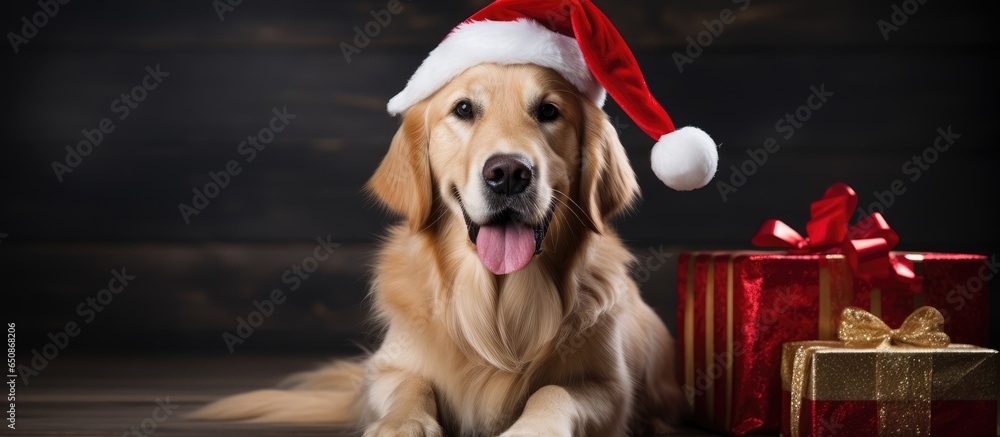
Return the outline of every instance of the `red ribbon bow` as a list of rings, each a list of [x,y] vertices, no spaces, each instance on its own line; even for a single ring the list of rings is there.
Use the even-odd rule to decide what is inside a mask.
[[[850,217],[857,207],[857,196],[854,190],[846,184],[837,183],[827,189],[822,198],[812,203],[810,209],[811,219],[806,226],[808,237],[804,237],[780,220],[769,219],[762,225],[752,240],[753,245],[764,247],[785,247],[793,254],[840,253],[845,255],[853,271],[859,275],[885,278],[894,275],[903,280],[915,279],[912,262],[901,256],[891,256],[890,251],[899,243],[899,238],[879,212],[873,213],[852,226],[848,226]]]

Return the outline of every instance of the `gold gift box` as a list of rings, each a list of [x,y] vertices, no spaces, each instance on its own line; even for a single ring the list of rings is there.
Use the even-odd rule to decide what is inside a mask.
[[[948,429],[948,435],[996,435],[996,402],[1000,393],[997,351],[969,345],[954,344],[939,348],[896,346],[860,349],[847,347],[844,342],[808,341],[787,343],[783,346],[782,367],[782,387],[786,393],[782,428],[784,436],[817,435],[839,430],[851,436],[863,433],[857,427],[874,426],[876,435],[932,435],[932,429]],[[992,410],[992,420],[982,417],[970,418],[964,416],[974,414],[980,416],[984,406]],[[823,413],[836,410],[840,418],[828,417]],[[985,403],[939,402],[935,401],[993,401]],[[845,431],[842,427],[853,427]]]

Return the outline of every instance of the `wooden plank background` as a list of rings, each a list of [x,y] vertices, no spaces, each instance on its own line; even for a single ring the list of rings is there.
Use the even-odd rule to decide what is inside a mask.
[[[348,64],[340,49],[385,1],[244,1],[220,21],[210,1],[68,2],[17,54],[5,47],[0,173],[0,283],[4,320],[18,322],[22,354],[47,342],[45,335],[76,319],[75,306],[104,286],[112,268],[124,267],[138,278],[63,353],[72,356],[112,352],[228,355],[220,336],[281,282],[282,272],[311,253],[316,236],[328,236],[342,246],[236,353],[345,353],[373,341],[364,322],[367,267],[377,236],[391,220],[358,193],[384,153],[399,121],[385,114],[384,105],[449,29],[487,2],[402,2],[402,11]],[[891,17],[893,1],[804,2],[791,0],[737,2],[597,1],[632,45],[654,93],[680,125],[698,124],[722,144],[719,177],[724,179],[769,137],[776,137],[775,122],[805,103],[811,87],[823,85],[835,94],[740,187],[724,202],[714,185],[686,194],[663,188],[648,168],[650,141],[610,100],[608,107],[639,176],[645,198],[635,213],[618,221],[620,232],[643,260],[654,249],[673,254],[692,249],[747,248],[757,226],[767,218],[779,218],[802,230],[810,204],[834,181],[850,183],[867,206],[903,174],[903,164],[932,145],[938,128],[950,126],[962,137],[899,196],[884,214],[902,237],[901,250],[965,251],[995,255],[1000,247],[1000,233],[990,212],[997,202],[995,125],[997,93],[993,18],[976,2],[928,0],[885,42],[876,23]],[[272,109],[286,107],[298,117],[187,226],[176,208],[231,159],[238,159],[237,143],[266,125]],[[146,67],[158,65],[170,75],[61,183],[50,166],[110,112],[110,103],[142,80]],[[672,327],[675,323],[675,257],[643,278],[643,293]],[[671,58],[725,9],[736,9],[735,20],[681,73]],[[2,3],[4,31],[19,31],[21,17],[40,10],[36,1]],[[991,325],[995,347],[1000,331]]]
[[[151,411],[162,402],[175,410],[154,428],[155,436],[234,436],[247,437],[330,436],[359,437],[363,434],[352,427],[309,424],[301,425],[246,423],[199,422],[187,420],[184,416],[203,404],[226,395],[276,385],[281,379],[281,375],[310,370],[327,361],[323,356],[293,356],[271,357],[243,355],[235,358],[177,356],[173,357],[133,357],[65,358],[66,364],[31,386],[30,394],[19,398],[17,435],[26,436],[58,435],[63,436],[118,436],[152,417]],[[684,428],[671,435],[675,437],[695,437],[712,435],[703,431]],[[0,435],[15,435],[6,428]]]

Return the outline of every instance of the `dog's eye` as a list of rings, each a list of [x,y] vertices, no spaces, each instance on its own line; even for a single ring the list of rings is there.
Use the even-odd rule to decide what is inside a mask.
[[[544,103],[538,108],[537,115],[538,120],[542,122],[549,122],[554,120],[558,118],[559,114],[558,109],[553,105],[548,103]]]
[[[473,118],[474,114],[473,106],[470,102],[466,100],[462,100],[456,104],[452,112],[457,117],[462,120],[469,120]]]

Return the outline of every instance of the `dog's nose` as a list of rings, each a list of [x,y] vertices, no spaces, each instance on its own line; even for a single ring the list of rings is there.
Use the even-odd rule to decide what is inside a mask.
[[[486,162],[483,168],[483,175],[485,183],[496,193],[506,195],[515,195],[523,192],[530,185],[533,174],[531,167],[527,164],[528,160],[524,157],[519,155],[503,154],[490,157]]]

